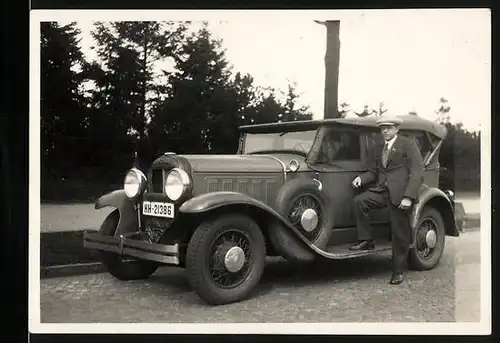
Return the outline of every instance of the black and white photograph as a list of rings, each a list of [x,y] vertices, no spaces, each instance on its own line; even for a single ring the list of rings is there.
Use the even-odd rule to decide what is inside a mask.
[[[489,9],[307,10],[32,10],[30,16],[29,326],[31,333],[92,333],[387,334],[455,334],[482,335],[491,334],[491,125],[491,15]]]

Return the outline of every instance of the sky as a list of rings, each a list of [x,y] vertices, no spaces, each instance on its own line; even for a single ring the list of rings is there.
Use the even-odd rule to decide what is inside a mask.
[[[89,13],[75,11],[54,17],[66,21],[76,21],[82,30],[81,45],[84,52],[90,58],[95,57],[90,48],[94,43],[90,35],[93,20],[208,20],[211,33],[222,39],[226,55],[234,70],[251,74],[257,84],[265,87],[269,86],[286,91],[289,82],[295,82],[302,104],[309,106],[314,119],[323,118],[325,72],[324,61],[326,46],[326,28],[313,20],[340,20],[340,42],[339,103],[344,101],[350,104],[353,110],[361,112],[365,104],[377,109],[380,102],[384,102],[389,114],[404,114],[414,110],[422,117],[435,120],[440,97],[446,98],[451,109],[450,114],[452,122],[461,122],[469,130],[480,130],[482,126],[489,125],[491,100],[491,26],[489,10],[454,10],[288,11],[233,11],[214,12],[210,11],[155,11],[151,12],[121,11]]]

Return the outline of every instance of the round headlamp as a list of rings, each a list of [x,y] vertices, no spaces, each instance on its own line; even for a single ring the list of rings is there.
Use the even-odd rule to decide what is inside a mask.
[[[174,168],[168,173],[165,184],[165,192],[172,201],[176,201],[182,197],[185,193],[190,184],[190,179],[188,174],[182,169],[178,168]]]
[[[125,177],[124,184],[124,190],[126,194],[129,198],[134,198],[141,194],[144,190],[146,186],[146,178],[144,174],[140,170],[136,168],[131,168],[133,169],[129,170]]]

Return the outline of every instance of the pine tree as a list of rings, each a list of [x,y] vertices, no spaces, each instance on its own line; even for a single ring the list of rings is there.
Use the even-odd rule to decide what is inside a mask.
[[[152,113],[155,106],[164,99],[168,90],[168,72],[161,71],[162,77],[154,71],[158,62],[164,62],[174,56],[186,30],[185,23],[155,22],[136,21],[138,22],[124,22],[96,23],[93,36],[97,44],[97,52],[100,60],[94,63],[91,71],[97,86],[93,93],[94,104],[98,110],[95,119],[96,123],[97,135],[114,137],[117,143],[116,150],[123,150],[123,156],[137,154],[136,165],[145,169],[151,160],[148,124],[152,119]]]
[[[40,101],[41,111],[41,140],[42,178],[49,177],[57,179],[61,177],[67,178],[71,176],[80,161],[77,151],[79,151],[82,143],[80,139],[85,133],[85,102],[80,87],[82,79],[81,68],[84,62],[80,49],[78,36],[80,32],[74,23],[63,25],[56,22],[41,22],[41,97]]]

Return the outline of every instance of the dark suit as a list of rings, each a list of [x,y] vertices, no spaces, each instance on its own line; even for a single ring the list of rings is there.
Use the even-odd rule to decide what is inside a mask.
[[[382,153],[383,145],[377,146],[372,150],[373,154],[368,163],[368,171],[360,176],[362,186],[375,182],[373,186],[354,198],[354,213],[356,218],[359,240],[371,240],[373,236],[371,227],[368,222],[368,214],[371,209],[380,208],[389,205],[391,228],[391,236],[393,255],[393,271],[403,273],[407,268],[407,258],[409,246],[412,237],[409,218],[410,210],[402,210],[398,208],[404,197],[411,199],[414,204],[416,200],[418,190],[422,182],[423,172],[422,166],[423,162],[420,152],[415,142],[405,137],[397,136],[388,155],[386,167],[382,164]]]

